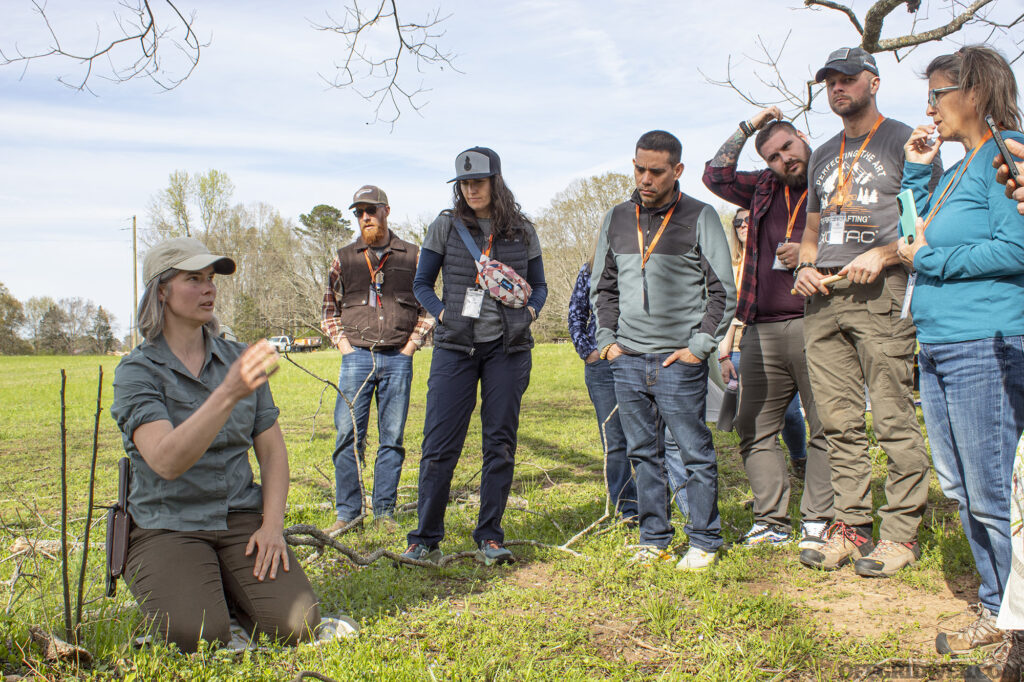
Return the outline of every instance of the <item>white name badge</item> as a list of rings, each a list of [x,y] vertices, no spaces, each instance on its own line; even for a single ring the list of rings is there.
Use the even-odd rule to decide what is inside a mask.
[[[846,223],[847,218],[845,212],[824,217],[823,221],[824,227],[822,234],[824,242],[831,245],[842,245],[844,239]]]
[[[480,317],[484,293],[483,289],[475,288],[467,288],[462,311],[462,316],[475,319]]]
[[[370,307],[377,308],[377,293],[374,287],[372,285],[369,289],[369,299],[368,297]]]
[[[774,270],[788,271],[790,269],[785,266],[782,263],[777,253],[777,251],[772,266],[773,271]],[[785,244],[781,242],[777,244],[777,249],[782,247]]]
[[[914,289],[916,282],[916,271],[909,276],[906,288],[904,299],[902,305],[900,319],[904,319],[909,315],[911,302]]]

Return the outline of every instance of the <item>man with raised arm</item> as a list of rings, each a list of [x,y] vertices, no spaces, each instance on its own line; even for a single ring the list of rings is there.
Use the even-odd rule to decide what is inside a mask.
[[[691,545],[676,567],[689,570],[702,569],[714,562],[722,542],[717,500],[717,464],[711,434],[704,420],[708,361],[729,326],[735,307],[735,292],[728,245],[717,213],[712,207],[682,193],[678,181],[683,171],[680,140],[665,131],[650,131],[636,143],[633,165],[637,188],[630,199],[607,212],[596,248],[591,298],[597,318],[597,345],[600,357],[610,363],[629,458],[635,470],[641,546],[634,559],[646,563],[675,558],[666,550],[675,531],[668,519],[668,494],[663,450],[659,448],[659,414],[679,446],[689,476],[686,486],[690,515],[685,529]]]
[[[802,550],[799,560],[807,566],[834,570],[852,561],[859,576],[887,577],[920,558],[916,534],[927,502],[929,462],[913,402],[913,366],[916,331],[909,314],[903,314],[909,274],[896,256],[898,213],[895,197],[900,190],[906,141],[912,128],[880,114],[875,101],[881,78],[874,58],[861,48],[842,48],[831,53],[815,79],[825,83],[830,108],[843,120],[843,130],[814,151],[809,162],[807,216],[795,277],[795,291],[807,297],[804,322],[806,354],[818,415],[823,424],[830,451],[835,513],[823,548]],[[869,393],[874,434],[887,457],[886,502],[880,509],[879,543],[873,543],[872,456],[865,423],[865,385]],[[822,280],[834,274],[844,278],[830,287]],[[932,182],[933,186],[942,168],[937,157]]]
[[[801,505],[802,516],[800,549],[819,549],[832,515],[833,492],[825,436],[816,412],[804,351],[803,298],[792,293],[792,270],[797,265],[806,216],[807,170],[811,151],[804,134],[783,118],[780,110],[773,105],[756,113],[749,121],[743,121],[704,169],[703,183],[718,196],[750,211],[748,232],[739,280],[736,317],[746,325],[740,344],[740,391],[736,423],[744,464],[754,497],[754,524],[742,539],[743,545],[786,544],[792,540],[789,513],[790,486],[785,456],[775,438],[783,426],[788,407],[798,390],[811,431]],[[737,170],[737,160],[746,140],[754,135],[756,151],[767,163],[769,168],[754,172]],[[727,354],[720,358],[724,380],[736,371]]]

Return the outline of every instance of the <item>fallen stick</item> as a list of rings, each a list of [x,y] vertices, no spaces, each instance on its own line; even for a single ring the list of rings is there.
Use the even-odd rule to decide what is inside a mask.
[[[827,287],[828,287],[842,280],[846,280],[846,275],[836,274],[823,278],[819,283]],[[791,290],[791,295],[799,295],[795,288]]]

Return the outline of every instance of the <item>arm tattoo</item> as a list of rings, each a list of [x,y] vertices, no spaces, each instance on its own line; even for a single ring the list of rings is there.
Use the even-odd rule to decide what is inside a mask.
[[[711,161],[711,166],[718,167],[732,166],[737,164],[739,154],[745,143],[747,138],[741,130],[738,129],[720,148]]]

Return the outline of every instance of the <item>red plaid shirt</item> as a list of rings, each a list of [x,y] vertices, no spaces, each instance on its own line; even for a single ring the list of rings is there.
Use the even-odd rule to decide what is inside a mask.
[[[736,205],[750,210],[747,241],[744,250],[743,267],[738,284],[738,295],[735,317],[745,323],[752,323],[756,317],[757,259],[756,251],[761,223],[767,214],[774,194],[783,188],[770,168],[755,172],[737,170],[735,165],[716,167],[708,161],[702,179],[705,186],[717,196]],[[794,233],[794,240],[799,241],[800,235]],[[806,202],[799,210],[806,211]]]

